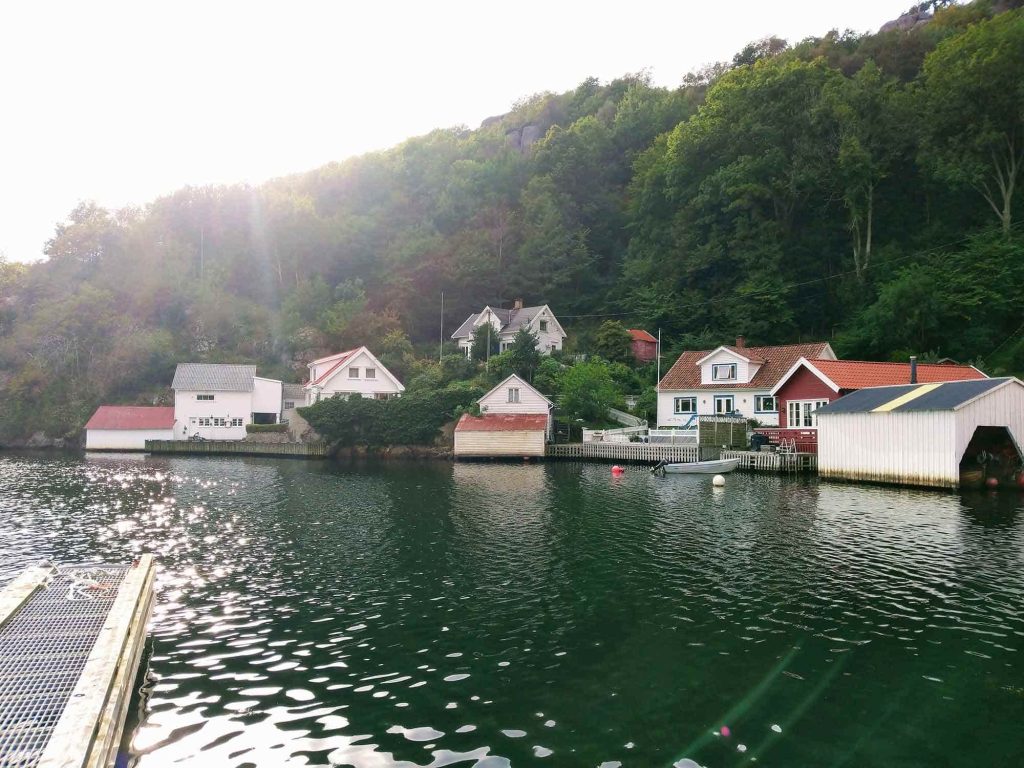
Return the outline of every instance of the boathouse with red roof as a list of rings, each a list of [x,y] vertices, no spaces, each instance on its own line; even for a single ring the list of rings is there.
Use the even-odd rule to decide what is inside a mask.
[[[173,407],[127,406],[101,405],[85,425],[86,435],[86,450],[95,451],[145,451],[145,440],[172,440],[174,435],[175,411]]]

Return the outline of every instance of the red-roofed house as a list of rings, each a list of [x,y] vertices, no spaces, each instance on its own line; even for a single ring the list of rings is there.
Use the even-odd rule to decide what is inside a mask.
[[[343,397],[358,394],[365,398],[384,399],[400,396],[406,387],[364,346],[318,359],[308,363],[309,383],[305,385],[307,404],[312,404],[324,398],[339,396]]]
[[[698,415],[739,415],[772,426],[778,425],[778,411],[772,390],[800,358],[836,359],[829,343],[823,342],[777,346],[747,347],[743,337],[738,337],[735,346],[722,346],[710,351],[685,351],[660,381],[658,396],[658,427],[688,427],[694,424]]]
[[[86,424],[86,450],[126,451],[135,450],[145,450],[145,440],[173,440],[175,422],[174,407],[116,406],[104,405],[99,407]]]
[[[647,331],[639,329],[630,329],[629,333],[631,337],[631,351],[634,359],[640,362],[645,363],[653,361],[656,357],[657,353],[657,339]]]
[[[814,410],[848,393],[864,388],[915,383],[923,384],[988,378],[985,374],[970,365],[879,362],[800,358],[778,382],[770,393],[776,397],[779,407],[779,427],[791,429],[814,429],[818,426]]]
[[[519,376],[511,375],[478,400],[481,416],[464,414],[456,426],[454,437],[455,457],[532,457],[544,455],[546,442],[551,430],[551,401]]]

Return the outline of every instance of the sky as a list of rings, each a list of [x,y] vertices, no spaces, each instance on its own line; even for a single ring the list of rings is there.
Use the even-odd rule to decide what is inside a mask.
[[[542,91],[564,92],[591,75],[603,81],[647,69],[657,85],[676,87],[685,73],[711,62],[729,59],[747,43],[773,34],[794,41],[836,28],[871,32],[912,5],[911,0],[733,0],[729,2],[525,0],[498,3],[479,0],[284,2],[213,0],[63,2],[43,0],[0,4],[0,254],[12,261],[36,261],[55,226],[83,199],[111,208],[143,204],[186,185],[246,182],[252,184],[393,145],[436,128],[463,125],[474,128],[487,116],[502,114],[519,98]]]

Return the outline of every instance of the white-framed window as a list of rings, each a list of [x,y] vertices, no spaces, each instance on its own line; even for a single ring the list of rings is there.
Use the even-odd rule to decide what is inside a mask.
[[[227,419],[219,417],[213,417],[213,427],[227,427]]]
[[[199,401],[212,401],[216,398],[213,394],[197,394],[196,398],[198,402]]]
[[[283,410],[287,410],[294,409],[295,407],[295,402],[293,401],[284,401],[283,406]]]
[[[790,428],[796,428],[817,427],[817,421],[816,410],[828,404],[829,400],[791,400],[787,402],[787,426]]]
[[[243,426],[243,419],[239,417],[235,417],[230,420],[230,426],[235,427],[239,427]]]
[[[509,387],[508,390],[508,403],[520,403],[520,389],[516,387]]]
[[[212,425],[212,419],[209,417],[200,417],[198,421],[200,427],[208,427]]]
[[[376,379],[376,368],[366,368],[364,374],[364,378],[369,379]]]
[[[539,330],[542,332],[547,332],[548,328],[548,324],[547,320],[540,320],[539,323]]]
[[[737,365],[734,363],[726,363],[722,364],[712,364],[712,380],[717,381],[732,381],[737,379]]]
[[[715,402],[715,413],[719,415],[727,415],[733,413],[735,410],[735,400],[734,396],[717,396],[714,398]]]
[[[774,396],[757,395],[755,398],[755,411],[761,413],[773,413],[777,411],[777,404]]]
[[[351,379],[359,379],[359,367],[350,367],[348,370],[348,377]]]
[[[673,410],[675,414],[692,414],[697,412],[697,397],[675,397],[673,400]]]

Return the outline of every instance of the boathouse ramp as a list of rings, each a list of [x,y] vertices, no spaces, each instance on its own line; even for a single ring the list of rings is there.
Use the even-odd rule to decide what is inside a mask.
[[[109,768],[114,762],[146,637],[146,626],[152,610],[155,567],[149,554],[130,566],[93,564],[29,568],[0,594],[0,765],[4,768]]]
[[[861,389],[847,395],[818,410],[818,470],[823,477],[904,485],[956,488],[961,484],[961,464],[976,432],[983,428],[1003,428],[1014,445],[1018,467],[1024,442],[1024,383],[1014,378],[994,378],[919,385],[915,384]]]

